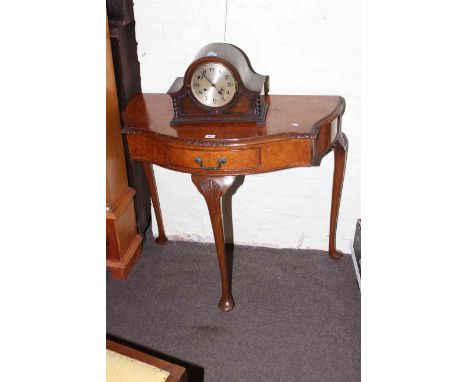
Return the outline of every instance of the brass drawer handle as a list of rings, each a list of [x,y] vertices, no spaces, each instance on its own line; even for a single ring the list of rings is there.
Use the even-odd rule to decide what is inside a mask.
[[[194,161],[199,164],[201,169],[211,171],[215,171],[220,169],[222,165],[227,163],[227,161],[225,157],[219,157],[217,161],[218,165],[217,167],[206,167],[203,165],[203,161],[201,157],[197,156],[198,157],[195,157]]]

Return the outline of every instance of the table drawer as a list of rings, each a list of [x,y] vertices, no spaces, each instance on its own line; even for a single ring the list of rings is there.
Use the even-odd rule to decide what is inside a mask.
[[[169,146],[167,152],[167,162],[170,166],[179,167],[190,169],[200,169],[208,171],[230,171],[256,169],[260,166],[260,148],[233,150],[196,150]]]

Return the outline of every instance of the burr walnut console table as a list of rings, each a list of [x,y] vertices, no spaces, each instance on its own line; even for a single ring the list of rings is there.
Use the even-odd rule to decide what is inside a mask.
[[[194,184],[206,200],[211,220],[219,263],[221,278],[222,294],[218,307],[226,312],[233,309],[234,303],[228,278],[228,268],[225,249],[221,202],[221,198],[232,185],[236,176],[267,172],[296,167],[319,166],[323,157],[333,150],[335,158],[332,193],[329,244],[329,255],[336,260],[343,255],[335,247],[337,221],[345,169],[348,141],[341,129],[341,121],[345,108],[344,98],[337,96],[298,96],[274,95],[263,97],[269,108],[266,123],[262,125],[250,122],[228,124],[216,122],[171,127],[170,123],[173,113],[172,99],[166,94],[137,94],[129,103],[124,112],[124,129],[131,157],[143,163],[157,220],[159,235],[156,241],[160,245],[167,241],[164,229],[152,164],[176,171],[190,173]]]

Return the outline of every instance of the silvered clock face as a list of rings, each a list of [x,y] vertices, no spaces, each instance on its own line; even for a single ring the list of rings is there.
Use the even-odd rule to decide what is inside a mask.
[[[229,69],[221,63],[203,63],[194,70],[191,80],[191,90],[196,99],[202,104],[209,107],[220,107],[226,105],[234,98],[237,89],[234,77]]]

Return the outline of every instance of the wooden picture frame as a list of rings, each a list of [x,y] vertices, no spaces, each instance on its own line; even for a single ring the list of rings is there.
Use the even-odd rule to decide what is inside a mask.
[[[147,353],[140,351],[119,343],[106,339],[106,350],[119,354],[131,360],[135,360],[147,365],[155,367],[169,373],[164,382],[188,382],[186,371],[183,367],[160,359]],[[138,378],[133,381],[126,381],[129,382],[137,382]],[[107,370],[108,374],[109,370]]]

